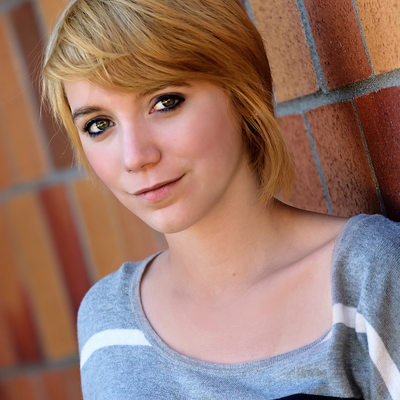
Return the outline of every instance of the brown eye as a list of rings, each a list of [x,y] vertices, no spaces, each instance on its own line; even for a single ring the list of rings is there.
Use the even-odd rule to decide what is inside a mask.
[[[99,121],[95,123],[95,127],[99,130],[103,130],[107,128],[108,126],[108,122],[104,121]]]
[[[97,136],[101,134],[107,130],[109,128],[114,125],[110,120],[102,118],[98,118],[93,120],[92,120],[87,123],[84,128],[84,131],[89,133],[88,134],[91,136]]]
[[[169,108],[170,107],[174,105],[175,105],[176,101],[175,99],[169,98],[167,99],[165,99],[161,101],[162,106],[165,107]]]
[[[155,104],[152,109],[151,112],[162,112],[171,111],[181,104],[185,99],[181,96],[176,94],[167,94],[158,97],[155,102]]]

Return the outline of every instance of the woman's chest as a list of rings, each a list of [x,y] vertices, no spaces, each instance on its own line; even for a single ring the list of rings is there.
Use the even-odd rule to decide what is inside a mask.
[[[319,273],[310,276],[306,273],[277,280],[266,285],[261,285],[247,294],[229,301],[212,301],[196,302],[186,299],[162,296],[162,300],[154,302],[154,298],[147,304],[143,304],[146,315],[152,327],[165,343],[177,352],[195,359],[219,363],[238,363],[264,359],[302,347],[314,341],[323,335],[330,329],[332,320],[332,304],[329,274]]]

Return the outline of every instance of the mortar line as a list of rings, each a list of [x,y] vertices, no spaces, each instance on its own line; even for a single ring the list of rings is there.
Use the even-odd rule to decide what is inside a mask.
[[[383,89],[391,87],[400,86],[400,68],[395,70],[368,78],[368,79],[350,84],[333,90],[327,93],[320,92],[321,91],[285,102],[277,104],[275,109],[277,118],[292,114],[299,114],[324,105],[327,105],[345,101],[350,101],[354,98]]]
[[[326,83],[324,74],[322,68],[317,50],[312,31],[307,12],[305,5],[303,0],[296,0],[302,23],[306,39],[309,49],[312,62],[314,67],[317,80],[319,87],[322,92],[327,93],[328,89]]]
[[[251,5],[250,0],[244,0],[243,3],[245,9],[248,15],[252,21],[255,26],[256,24],[254,14],[252,10],[252,9]]]
[[[377,177],[368,146],[365,136],[365,135],[359,115],[359,114],[355,103],[353,99],[351,102],[355,113],[361,136],[364,148],[367,158],[376,190],[382,214],[386,216],[386,211],[382,195]]]
[[[0,205],[5,203],[9,201],[14,197],[22,195],[28,193],[40,191],[41,189],[58,184],[67,182],[83,177],[84,173],[76,167],[75,168],[67,169],[59,172],[55,172],[40,179],[35,180],[28,182],[21,182],[14,185],[0,192]]]
[[[31,0],[32,9],[35,16],[38,28],[39,31],[43,42],[43,50],[42,54],[44,54],[44,51],[47,44],[48,38],[49,33],[47,27],[41,6],[38,1]]]
[[[375,74],[371,58],[369,53],[363,28],[362,27],[361,20],[359,15],[358,8],[356,1],[357,0],[352,0],[353,7],[355,11],[358,25],[361,35],[364,47],[368,60],[372,72],[372,76],[376,75]]]
[[[330,214],[333,215],[333,211],[332,204],[328,189],[324,175],[322,169],[322,167],[317,150],[308,119],[305,113],[303,113],[303,118],[305,125],[308,137],[314,158],[322,186],[325,198],[328,208]]]
[[[11,9],[23,3],[25,3],[29,0],[6,0],[2,2],[0,2],[0,13],[5,13],[9,11]]]
[[[38,374],[51,370],[58,369],[65,369],[73,367],[79,367],[79,359],[78,355],[73,355],[57,360],[44,360],[41,362],[30,364],[21,364],[16,366],[1,368],[0,371],[0,382],[13,378],[17,376],[25,375]]]

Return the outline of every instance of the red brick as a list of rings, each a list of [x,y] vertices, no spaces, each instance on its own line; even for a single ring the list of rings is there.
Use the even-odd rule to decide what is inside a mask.
[[[278,2],[266,0],[251,0],[251,6],[256,22],[256,24],[264,40],[273,78],[275,94],[277,102],[281,102],[312,93],[318,90],[318,86],[314,70],[302,25],[300,15],[296,4],[296,0],[282,0]]]
[[[12,344],[20,361],[27,362],[39,361],[40,357],[40,352],[37,334],[34,323],[33,311],[28,298],[27,293],[19,267],[19,260],[17,248],[11,237],[10,232],[12,228],[3,209],[0,209],[0,235],[1,239],[0,244],[1,263],[0,272],[0,301],[2,305],[4,317],[11,335]]]
[[[393,70],[400,67],[400,4],[398,0],[356,0],[358,10],[368,49],[374,70],[377,74]]]
[[[82,220],[83,227],[91,254],[94,270],[94,278],[98,279],[116,270],[126,260],[124,257],[124,250],[121,238],[122,232],[121,228],[116,221],[114,212],[109,202],[110,195],[107,189],[103,188],[100,183],[96,185],[90,181],[84,180],[80,180],[73,183],[73,188]]]
[[[29,290],[29,298],[31,299],[40,336],[42,348],[45,356],[51,359],[66,357],[76,354],[77,347],[74,326],[74,320],[64,286],[60,276],[57,263],[46,226],[43,219],[37,198],[31,194],[27,194],[15,198],[6,207],[10,221],[10,232],[16,245],[16,250],[21,260],[21,269],[24,279]]]
[[[6,21],[4,17],[0,17],[0,54],[1,64],[0,85],[1,89],[0,94],[0,112],[2,120],[2,128],[0,131],[2,146],[2,156],[4,156],[0,162],[0,180],[9,184],[11,181],[11,170],[16,181],[28,181],[33,179],[37,179],[43,176],[45,171],[44,152],[40,148],[37,140],[40,134],[37,129],[36,121],[34,119],[25,90],[17,73],[20,68],[10,46],[10,37],[6,28]],[[7,160],[9,165],[5,165]]]
[[[290,115],[278,119],[286,143],[295,167],[296,173],[296,180],[292,196],[287,202],[296,207],[322,213],[328,213],[328,208],[323,189],[310,144],[302,115]]]
[[[40,98],[39,77],[40,66],[43,50],[43,42],[34,11],[30,2],[26,2],[21,4],[12,10],[11,16],[19,43],[29,74],[30,81],[32,85],[33,92],[36,98],[36,111],[39,111]],[[66,134],[59,128],[55,124],[53,120],[44,108],[42,115],[43,123],[46,129],[47,139],[51,152],[54,165],[58,168],[62,168],[69,167],[72,162],[72,154]]]
[[[3,309],[3,304],[0,303],[0,364],[0,368],[11,367],[17,364],[18,359],[16,351],[12,338],[12,333],[10,328],[5,317]]]
[[[357,81],[368,78],[372,73],[364,46],[359,28],[355,11],[352,4],[352,0],[337,0],[333,3],[325,0],[305,0],[304,2],[306,7],[318,54],[328,88],[336,88]]]
[[[349,216],[363,212],[368,213],[380,212],[380,206],[368,161],[364,148],[356,116],[351,103],[347,102],[317,108],[307,113],[311,129],[332,203],[334,214],[342,216]]]
[[[9,328],[12,329],[13,341],[20,361],[26,363],[38,362],[42,357],[39,341],[39,334],[37,330],[34,312],[32,304],[30,302],[30,297],[27,290],[22,286],[17,288],[16,295],[18,295],[20,299],[19,300],[18,309],[8,309],[6,317]]]
[[[400,114],[399,110],[400,98],[400,87],[387,88],[358,98],[355,101],[372,160],[388,215],[394,219],[400,220]]]
[[[83,254],[77,233],[76,227],[69,203],[63,186],[59,185],[48,188],[42,191],[40,195],[51,232],[51,236],[55,244],[62,269],[63,275],[72,303],[75,314],[77,312],[79,305],[84,295],[90,287],[89,279],[88,278]]]

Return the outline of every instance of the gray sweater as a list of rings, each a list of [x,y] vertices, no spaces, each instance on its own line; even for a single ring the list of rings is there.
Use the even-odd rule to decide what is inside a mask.
[[[145,316],[140,302],[139,285],[144,270],[153,256],[139,263],[127,262],[116,272],[97,282],[83,299],[78,317],[82,388],[85,400],[198,399],[325,399],[353,399],[400,400],[400,225],[380,216],[359,215],[350,219],[336,241],[332,269],[333,319],[331,329],[316,341],[290,352],[259,361],[236,364],[218,364],[200,361],[183,356],[167,346],[155,333]]]

